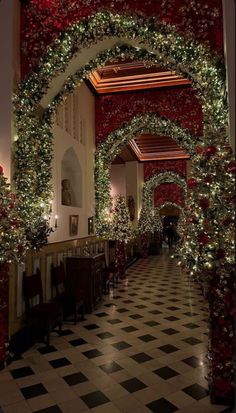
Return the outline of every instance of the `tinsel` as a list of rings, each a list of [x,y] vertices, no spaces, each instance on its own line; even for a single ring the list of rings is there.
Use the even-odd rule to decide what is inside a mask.
[[[144,183],[143,188],[143,205],[147,206],[152,207],[153,203],[153,191],[156,187],[162,183],[175,183],[182,187],[183,188],[183,192],[184,198],[186,197],[187,193],[187,185],[185,180],[176,174],[172,172],[166,171],[167,172],[160,173],[152,177],[147,181]]]

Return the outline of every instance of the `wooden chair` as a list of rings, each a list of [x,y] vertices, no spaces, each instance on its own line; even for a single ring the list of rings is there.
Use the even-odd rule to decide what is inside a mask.
[[[70,288],[65,272],[64,266],[62,262],[57,266],[51,265],[51,272],[52,288],[55,288],[56,292],[56,301],[60,303],[63,307],[63,320],[66,320],[72,313],[74,316],[74,324],[77,324],[78,313],[80,313],[80,320],[84,320],[84,293],[82,289]]]
[[[110,290],[110,287],[112,284],[113,288],[116,288],[118,283],[118,276],[115,269],[115,265],[111,263],[110,265],[103,268],[103,273],[102,271],[103,277],[103,292],[104,294],[108,294]]]
[[[58,327],[61,332],[62,324],[62,307],[58,303],[52,302],[43,302],[43,290],[42,285],[41,274],[39,269],[37,269],[35,274],[28,276],[27,277],[24,271],[23,278],[23,291],[25,300],[26,310],[26,321],[28,325],[33,332],[35,339],[43,339],[43,341],[46,336],[46,344],[49,345],[50,341],[50,332]]]

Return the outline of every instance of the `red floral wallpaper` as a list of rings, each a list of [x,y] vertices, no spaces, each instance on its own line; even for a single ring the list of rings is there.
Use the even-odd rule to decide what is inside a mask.
[[[168,183],[164,184],[161,184],[155,188],[154,193],[154,206],[157,207],[165,203],[166,202],[172,202],[178,204],[178,205],[183,206],[183,193],[182,189],[179,185],[172,183]]]
[[[187,175],[187,162],[184,158],[179,160],[171,160],[161,161],[145,162],[144,165],[144,181],[146,181],[156,174],[168,171],[175,172],[180,176],[186,179]]]
[[[158,21],[175,25],[179,32],[192,37],[198,41],[209,44],[212,50],[223,55],[222,3],[221,0],[127,0],[46,0],[27,0],[22,3],[21,39],[22,41],[22,73],[25,74],[34,67],[37,62],[39,57],[43,54],[47,46],[57,37],[59,33],[84,17],[105,9],[114,12],[130,14],[134,13],[146,17],[154,16]]]
[[[197,92],[191,88],[179,88],[164,90],[158,89],[154,91],[148,91],[137,93],[121,94],[117,94],[98,97],[96,100],[95,118],[96,122],[96,136],[97,144],[106,138],[109,133],[122,126],[123,123],[131,120],[135,115],[143,113],[158,113],[162,116],[166,117],[171,120],[179,122],[182,127],[189,129],[195,134],[201,134],[202,130],[203,120],[201,103],[197,96]]]

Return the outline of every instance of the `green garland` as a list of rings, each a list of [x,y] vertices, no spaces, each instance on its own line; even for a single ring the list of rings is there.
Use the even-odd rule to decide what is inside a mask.
[[[213,139],[220,143],[227,142],[226,130],[228,112],[225,96],[225,69],[223,64],[218,58],[211,55],[209,49],[179,35],[174,28],[168,25],[156,25],[153,19],[145,19],[138,17],[119,15],[104,11],[84,19],[78,23],[72,25],[58,37],[40,60],[38,67],[20,84],[14,103],[18,138],[15,143],[15,184],[20,201],[21,215],[25,222],[28,236],[35,249],[45,244],[49,231],[49,221],[44,219],[49,210],[49,201],[52,196],[50,183],[51,175],[52,145],[53,137],[51,131],[52,117],[57,107],[63,100],[67,94],[71,92],[97,67],[104,65],[106,61],[118,56],[125,58],[129,57],[158,65],[163,65],[192,80],[193,87],[197,89],[202,102],[204,117],[204,141],[211,143]],[[52,81],[56,76],[65,72],[70,61],[81,50],[107,38],[125,38],[140,44],[145,44],[151,51],[125,46],[116,48],[103,52],[91,62],[87,64],[75,74],[67,78],[59,94],[55,97],[42,116],[40,108],[40,101],[49,88]],[[193,149],[189,140],[188,151]],[[40,227],[40,232],[34,229]],[[99,162],[103,163],[102,158]]]
[[[153,192],[154,188],[163,183],[174,183],[180,186],[183,190],[183,197],[185,198],[187,194],[187,186],[186,181],[177,174],[173,172],[168,171],[166,172],[160,173],[153,176],[147,181],[144,183],[143,188],[143,204],[152,207],[152,202]]]
[[[162,205],[161,204],[158,208],[160,214],[160,210],[165,207],[170,207],[178,209],[180,212],[180,216],[183,215],[184,215],[184,209],[179,205],[175,203],[167,201],[166,203],[165,201]]]
[[[199,139],[193,135],[176,123],[160,116],[156,114],[142,114],[136,116],[129,122],[124,123],[122,127],[109,134],[106,140],[99,145],[95,155],[95,188],[96,210],[96,232],[100,235],[105,235],[107,226],[104,220],[105,211],[110,209],[111,205],[110,188],[110,167],[112,162],[122,149],[129,141],[137,136],[145,133],[158,134],[172,137],[176,141],[184,148],[190,152],[190,154],[194,152],[194,148]],[[166,172],[158,176],[163,176],[164,179],[155,177],[150,180],[150,184],[144,185],[144,199],[148,201],[151,197],[150,192],[149,185],[153,188],[157,178],[157,184],[159,179],[163,182],[175,182],[183,187],[186,195],[186,184],[184,180],[172,172]]]

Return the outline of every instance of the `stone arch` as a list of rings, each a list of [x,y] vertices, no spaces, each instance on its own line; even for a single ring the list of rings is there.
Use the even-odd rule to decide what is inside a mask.
[[[153,176],[147,181],[144,183],[143,188],[143,203],[148,206],[152,207],[152,200],[153,190],[159,185],[163,183],[174,183],[178,185],[183,189],[184,197],[186,197],[187,193],[187,185],[185,179],[182,178],[177,174],[173,172],[167,172],[169,171],[161,173],[160,173]]]

